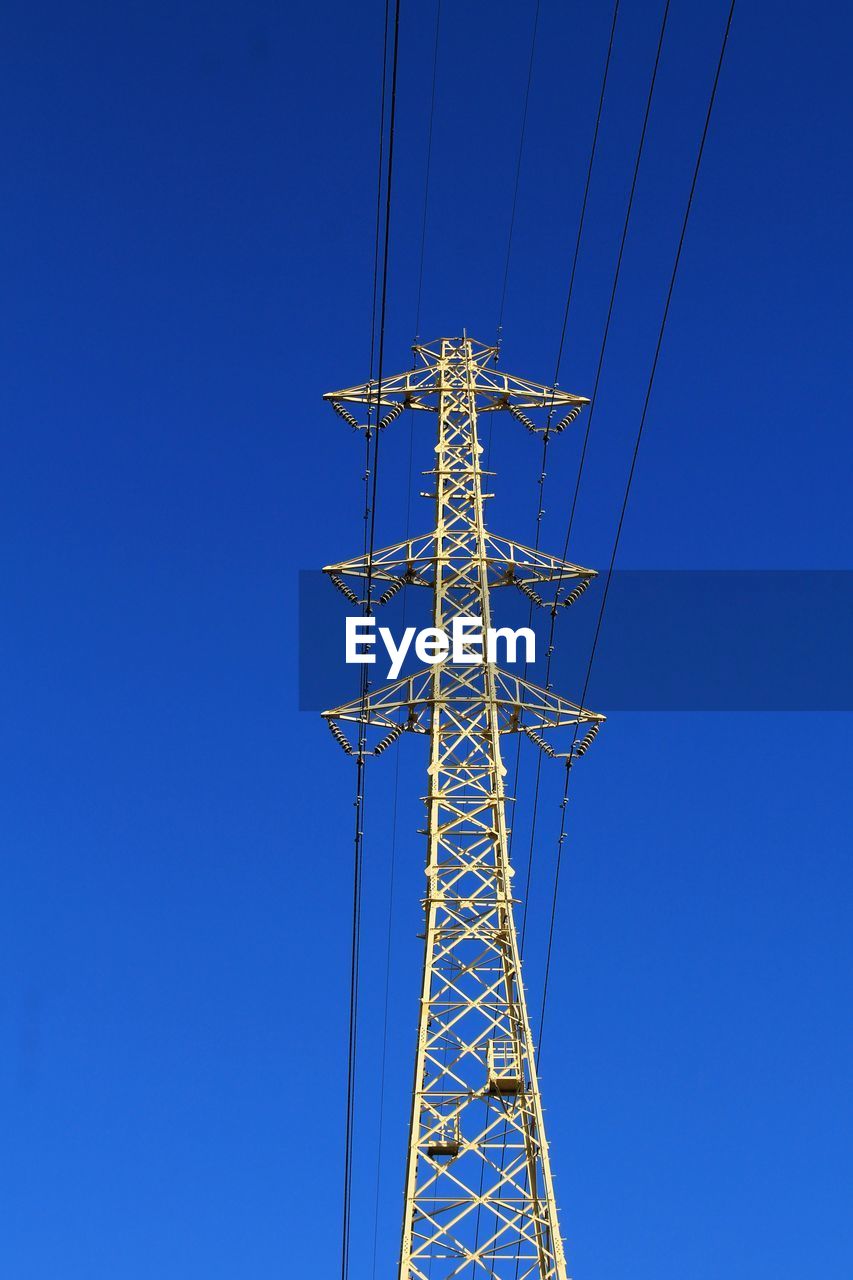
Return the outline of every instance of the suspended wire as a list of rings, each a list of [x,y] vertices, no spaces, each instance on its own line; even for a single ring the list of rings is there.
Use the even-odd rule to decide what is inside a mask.
[[[384,1102],[387,1059],[392,941],[391,937],[394,896],[398,824],[400,758],[398,752],[395,757],[389,885],[383,1007],[383,1027],[378,1108],[379,1112],[372,1258],[372,1275],[376,1277],[379,1215],[379,1199],[384,1131]],[[433,58],[422,217],[415,330],[415,342],[420,338],[420,323],[430,182],[441,14],[441,0],[437,0],[434,37]],[[409,536],[411,524],[411,502],[413,467],[414,425],[414,412],[410,410],[410,421],[406,494],[405,537]],[[403,600],[402,626],[405,630],[408,597],[406,593]]]
[[[503,328],[503,307],[505,307],[507,283],[510,278],[510,262],[512,255],[512,235],[515,229],[515,214],[519,200],[519,189],[521,177],[521,162],[524,158],[524,141],[528,120],[528,107],[530,99],[530,88],[533,82],[533,67],[537,45],[537,34],[539,27],[539,12],[540,0],[537,0],[537,7],[533,16],[533,34],[530,38],[530,57],[528,61],[528,79],[524,92],[524,105],[521,111],[521,131],[519,135],[519,153],[516,157],[515,166],[515,185],[512,191],[512,208],[510,214],[510,231],[507,236],[506,249],[506,259],[503,263],[503,283],[501,289],[501,304],[498,317],[495,364],[500,360]],[[494,423],[490,415],[488,429],[485,439],[485,468],[487,472],[492,460],[492,438]]]
[[[607,346],[614,307],[645,143],[671,1],[667,0],[664,7],[630,187],[597,362],[593,386],[563,549],[562,560],[566,560],[587,453],[590,435]],[[533,871],[541,769],[541,756],[537,761],[537,773],[526,874],[525,905],[529,900],[529,892]],[[548,688],[555,644],[558,594],[562,584],[563,570],[561,566],[557,579],[549,626],[544,685]],[[615,25],[614,13],[606,66],[609,62]],[[557,368],[558,372],[562,356],[564,338],[561,334]],[[521,936],[526,933],[526,905]],[[567,309],[563,320],[567,320]]]
[[[387,1057],[392,941],[392,928],[397,850],[400,754],[399,748],[395,754],[395,767],[392,811],[386,946],[383,1009],[383,1028],[378,1107],[378,1122],[372,1253],[372,1276],[376,1277],[377,1265],[379,1218],[379,1197],[383,1149],[384,1125],[384,1105]],[[403,628],[405,626],[405,600],[404,596]]]
[[[590,189],[611,60],[620,0],[615,0],[600,88],[573,255],[553,382],[555,393],[559,383],[559,377]],[[532,825],[526,872],[522,922],[521,949],[523,953],[526,931],[530,882],[542,763],[540,754],[537,760],[533,807]],[[543,437],[543,447],[539,478],[534,548],[539,550],[544,510],[544,489],[547,472],[547,460],[550,434],[547,427]],[[521,739],[519,735],[516,751],[513,794],[517,794],[520,771]],[[533,606],[531,602],[527,626],[533,626]],[[553,397],[546,426],[550,427],[554,407]],[[523,676],[528,675],[526,662]]]
[[[347,1280],[349,1271],[349,1252],[351,1220],[353,1131],[357,1049],[361,900],[364,838],[366,728],[366,702],[369,686],[365,667],[361,687],[362,708],[356,764],[356,783],[352,927],[344,1172],[342,1216],[341,1278]],[[366,469],[365,486],[370,485],[369,509],[366,513],[367,545],[365,615],[371,614],[372,562],[375,534],[380,429],[378,422],[380,414],[386,315],[398,58],[399,40],[400,0],[396,0],[394,24],[387,164],[385,179],[384,234],[379,315],[377,392],[376,397],[376,426],[373,431],[373,466]],[[377,206],[381,210],[384,148],[385,90],[387,63],[389,5],[386,0],[383,54]],[[379,234],[377,225],[374,262],[374,288],[372,305],[370,379],[372,383],[376,325],[376,312],[379,251]],[[370,462],[370,406],[368,397],[367,461]]]
[[[555,373],[552,385],[556,390],[559,385],[559,379],[577,267],[585,220],[593,167],[597,146],[617,21],[619,8],[619,0],[615,0],[612,17],[607,51],[605,60],[587,169],[584,189],[574,249],[556,361]],[[547,422],[550,428],[554,407],[552,403]],[[540,481],[539,519],[541,520],[542,494]],[[544,443],[547,450],[548,434],[546,429]]]
[[[646,103],[620,242],[594,381],[568,523],[562,558],[566,559],[588,447],[594,414],[621,270],[649,121],[671,0],[666,0]],[[553,632],[553,620],[556,615],[552,614],[552,636]],[[561,582],[558,576],[558,589]]]
[[[580,705],[584,704],[589,685],[631,489],[653,389],[675,285],[721,73],[735,7],[735,0],[731,0],[697,152],[662,314],[625,488],[585,677]],[[562,850],[565,839],[571,765],[571,754],[567,760],[564,793],[561,803],[561,819],[546,959],[537,1056],[541,1055],[542,1039],[546,1009]],[[579,726],[576,726],[573,743],[577,736]]]
[[[379,286],[380,242],[382,223],[382,207],[386,101],[389,20],[389,0],[385,0],[382,68],[380,98],[377,173],[377,187],[374,230],[372,291],[368,371],[369,380],[373,379],[375,359],[377,306]],[[363,550],[365,557],[368,551],[371,504],[370,491],[371,469],[371,448],[373,433],[371,429],[371,407],[369,396],[366,408],[367,426],[365,433],[365,448],[363,540]],[[362,685],[366,676],[366,666],[362,672]],[[377,407],[377,421],[380,412]],[[362,697],[366,693],[363,686]],[[352,419],[353,426],[357,420]]]
[[[524,99],[513,194],[506,255],[500,303],[497,337],[497,345],[500,347],[511,257],[525,139],[528,110],[534,66],[536,44],[541,0],[537,0],[534,17],[525,94]]]
[[[389,120],[389,135],[384,236],[377,387],[377,419],[380,414],[386,323],[387,288],[390,238],[393,162],[395,127],[400,15],[400,0],[395,0],[395,14],[391,85],[391,100]],[[372,553],[375,541],[376,502],[378,479],[379,443],[381,432],[377,427],[375,434],[373,474],[372,478],[370,548],[371,556],[367,563],[366,583],[367,605],[369,611],[372,580]]]
[[[359,983],[361,901],[363,848],[365,726],[363,722],[369,684],[365,665],[361,670],[360,685],[362,715],[356,757],[354,859],[353,866],[353,892],[347,1071],[341,1271],[342,1280],[346,1280],[349,1268],[349,1250],[353,1139]],[[370,335],[369,378],[372,382],[375,354],[376,318],[379,272],[384,146],[389,4],[386,0],[381,92],[377,194],[375,222],[373,282]],[[368,399],[365,438],[363,549],[365,558],[369,555],[371,503],[371,447],[373,434],[378,439],[379,432],[370,430],[371,407]],[[365,615],[369,613],[369,604],[366,598],[363,607]]]
[[[378,1107],[377,1155],[372,1256],[372,1274],[375,1280],[377,1264],[379,1202],[384,1132],[384,1111],[390,999],[390,982],[392,947],[392,928],[396,871],[400,766],[400,750],[395,753],[389,880],[383,1007],[383,1026]],[[414,431],[415,412],[410,410],[410,424],[408,448],[408,470],[406,492],[405,538],[409,538],[411,525]],[[403,597],[401,629],[404,633],[406,627],[408,596],[407,591]]]
[[[607,346],[611,323],[644,148],[671,0],[666,0],[664,8],[638,145],[614,273],[609,298],[604,328],[598,356],[596,371],[569,518],[562,559],[566,560],[568,548],[587,451],[593,417]],[[546,650],[545,687],[550,687],[550,674],[554,650],[558,604],[557,599],[564,575],[562,565],[556,580],[554,601],[551,608],[548,641]],[[541,765],[541,757],[537,762],[537,774],[526,877],[525,903],[529,900],[529,887],[531,882],[534,857]],[[522,934],[524,938],[526,923],[525,913]],[[611,43],[614,30],[611,26]]]
[[[415,333],[415,342],[420,340],[420,321],[425,254],[427,220],[430,180],[436,89],[439,40],[441,13],[441,0],[437,0],[436,12],[429,119],[421,235],[417,297]]]

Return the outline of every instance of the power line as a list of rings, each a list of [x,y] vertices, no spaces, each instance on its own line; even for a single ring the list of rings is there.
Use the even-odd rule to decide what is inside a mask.
[[[531,43],[517,159],[506,255],[500,303],[497,337],[497,345],[500,347],[511,257],[513,239],[524,147],[528,109],[533,74],[536,44],[541,0],[537,0],[532,31]]]
[[[576,237],[554,375],[553,386],[557,389],[580,249],[598,140],[613,47],[620,0],[615,0],[600,88]],[[525,941],[531,871],[541,775],[541,754],[537,761],[530,842],[528,854],[522,922],[521,945],[523,951]],[[544,513],[544,489],[547,472],[547,460],[550,438],[549,429],[554,407],[553,396],[543,440],[543,447],[539,478],[534,548],[539,550],[542,520]],[[520,770],[521,742],[520,737],[516,749],[514,794],[517,794]],[[534,605],[531,601],[527,626],[532,626]]]
[[[558,387],[562,359],[581,243],[587,207],[593,166],[597,147],[608,75],[613,47],[620,0],[615,0],[612,17],[607,51],[604,66],[582,201],[565,305],[557,356],[553,387]],[[553,412],[553,405],[548,420],[549,426]],[[541,489],[540,491],[540,520],[541,518]]]
[[[353,1130],[357,1048],[361,894],[364,838],[366,718],[363,714],[360,726],[356,766],[356,784],[351,962],[344,1172],[342,1221],[341,1278],[347,1280],[349,1269],[349,1250],[351,1219]],[[376,424],[373,431],[373,468],[367,467],[365,481],[371,483],[368,520],[366,589],[364,611],[367,616],[371,614],[372,562],[375,534],[380,429],[379,418],[382,389],[390,233],[400,14],[400,0],[395,2],[387,167],[385,186],[384,237],[382,261],[376,404]],[[381,208],[383,146],[389,7],[386,0],[383,57],[383,82],[381,99],[378,180],[378,204]],[[376,286],[379,254],[378,228],[375,247],[373,310],[371,322],[371,376],[372,380],[376,313]],[[361,685],[362,708],[365,707],[369,687],[365,670]],[[369,460],[370,415],[368,402],[368,464]]]
[[[391,833],[389,881],[383,1007],[383,1026],[378,1107],[377,1155],[372,1256],[372,1274],[375,1280],[377,1259],[380,1181],[383,1150],[384,1128],[384,1106],[386,1075],[390,997],[390,981],[392,946],[392,928],[397,850],[400,764],[400,750],[395,753]],[[406,491],[405,535],[408,540],[411,528],[411,512],[414,434],[414,410],[409,410],[410,424],[408,450],[408,473]],[[401,631],[405,632],[408,600],[408,593],[403,594]]]
[[[731,0],[702,130],[665,301],[623,498],[585,677],[580,703],[583,707],[586,698],[629,498],[646,421],[679,266],[715,100],[735,7],[735,0]],[[539,1046],[540,1055],[546,1007],[562,849],[566,837],[565,826],[571,766],[571,752],[567,764],[563,799],[561,803],[562,815],[555,876],[540,1021]],[[578,737],[576,728],[573,742]]]
[[[562,559],[566,559],[587,452],[599,384],[601,376],[630,221],[644,148],[671,0],[666,0],[660,30],[632,178],[605,322],[580,458],[577,477],[571,505]]]
[[[383,165],[384,153],[389,19],[389,0],[385,0],[382,68],[380,98],[376,201],[374,226],[373,267],[369,353],[369,376],[372,381],[374,371],[376,336],[376,319],[379,283],[380,243],[382,224]],[[363,550],[366,555],[368,547],[371,504],[370,493],[371,463],[371,438],[370,421],[371,405],[367,403],[367,429],[365,433],[365,463],[364,480],[365,492],[363,524]]]
[[[399,751],[395,755],[387,929],[387,941],[385,963],[382,1046],[378,1108],[379,1112],[372,1273],[376,1274],[378,1226],[379,1188],[382,1154],[384,1099],[387,1055],[391,946],[391,930],[394,894],[399,793]],[[441,13],[441,0],[437,0],[434,39],[431,92],[426,158],[415,331],[415,341],[420,337],[419,333],[431,164]],[[406,537],[410,534],[414,436],[414,412],[410,411],[405,529]],[[402,616],[402,627],[405,631],[408,596],[407,592],[403,597]]]
[[[503,320],[507,290],[517,206],[524,147],[529,100],[532,81],[541,0],[537,0],[533,25],[526,86],[524,99],[517,157],[513,195],[502,286],[496,340],[495,364],[498,363],[502,340]],[[486,442],[486,470],[490,464],[493,434],[493,422],[490,417]]]
[[[439,40],[441,13],[441,0],[437,0],[434,42],[432,76],[425,177],[420,250],[415,332],[415,342],[420,339],[420,319],[424,268],[428,202],[430,181],[437,70]]]
[[[569,541],[574,519],[579,491],[584,469],[591,429],[604,362],[634,201],[643,154],[671,0],[666,0],[663,13],[636,154],[605,321],[578,468],[562,556],[563,562],[567,558]],[[555,643],[558,597],[563,578],[562,567],[556,579],[554,602],[552,606],[546,655],[545,686],[549,684],[551,666]],[[541,768],[541,758],[537,763],[537,773],[526,877],[525,902],[529,897],[529,888],[532,876]],[[605,67],[609,66],[618,7],[617,3],[614,12]],[[563,340],[561,336],[557,370],[562,357]],[[599,105],[599,113],[603,102],[603,82]],[[568,304],[564,316],[564,325],[568,316]],[[600,113],[596,123],[596,136],[600,120]],[[526,926],[526,907],[522,925]],[[543,507],[540,495],[540,513]]]
[[[399,790],[400,754],[399,749],[395,754],[395,764],[389,869],[388,910],[383,1009],[383,1031],[379,1087],[376,1174],[372,1252],[372,1276],[376,1277],[379,1214],[379,1198],[384,1130],[384,1100],[386,1075],[390,985],[392,924],[394,900],[397,847]],[[405,597],[404,599],[403,628],[405,628]]]

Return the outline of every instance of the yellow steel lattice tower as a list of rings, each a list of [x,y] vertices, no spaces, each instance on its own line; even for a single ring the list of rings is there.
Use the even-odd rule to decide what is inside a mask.
[[[373,751],[381,751],[405,730],[429,735],[425,945],[399,1270],[400,1280],[444,1280],[464,1276],[511,1280],[565,1280],[566,1272],[514,919],[513,870],[509,859],[501,737],[522,730],[550,755],[561,755],[542,733],[571,729],[570,758],[584,753],[603,718],[500,668],[482,651],[463,664],[449,660],[366,693],[366,697],[324,713],[337,740],[351,753],[345,722],[359,725],[360,744],[367,729],[382,734]],[[428,534],[351,560],[325,570],[353,601],[358,598],[347,580],[370,576],[381,601],[407,583],[432,588],[434,627],[448,631],[454,618],[473,618],[490,627],[492,588],[514,585],[537,603],[542,584],[551,584],[563,604],[575,599],[594,572],[487,532],[483,516],[484,491],[477,414],[507,409],[531,431],[558,432],[576,418],[587,400],[504,373],[495,367],[496,350],[465,337],[414,347],[420,366],[405,374],[332,393],[326,397],[353,427],[361,424],[346,404],[375,406],[378,429],[383,429],[406,408],[436,412],[438,428],[435,450],[435,529]],[[539,427],[534,415],[544,408],[548,419]]]

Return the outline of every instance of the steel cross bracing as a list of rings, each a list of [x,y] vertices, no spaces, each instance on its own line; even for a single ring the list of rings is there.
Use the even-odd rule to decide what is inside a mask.
[[[430,735],[424,961],[399,1267],[399,1280],[448,1280],[465,1275],[500,1280],[566,1280],[566,1269],[544,1127],[531,1028],[521,976],[507,833],[501,735],[525,729],[549,755],[556,751],[539,733],[571,729],[575,746],[565,755],[581,755],[603,718],[480,658],[466,665],[445,661],[324,714],[341,746],[354,752],[344,728],[348,721],[384,734],[374,754],[407,729]],[[434,532],[374,553],[329,566],[326,570],[352,600],[359,598],[348,583],[370,575],[379,585],[413,583],[432,587],[434,626],[446,630],[454,617],[479,618],[486,629],[491,623],[490,589],[505,584],[553,584],[558,595],[589,582],[592,572],[486,532],[477,412],[502,408],[575,414],[587,401],[489,368],[496,351],[465,337],[414,348],[424,367],[383,381],[379,400],[375,382],[326,396],[354,427],[360,423],[344,404],[374,405],[379,427],[396,417],[400,406],[437,411]],[[525,426],[539,429],[525,413]]]

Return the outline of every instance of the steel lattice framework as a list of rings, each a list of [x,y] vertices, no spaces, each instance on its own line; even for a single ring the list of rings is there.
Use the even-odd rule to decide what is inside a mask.
[[[465,1275],[496,1280],[565,1280],[566,1274],[514,918],[513,874],[508,847],[501,737],[523,730],[547,753],[567,756],[567,765],[588,746],[604,718],[497,667],[481,654],[469,663],[442,662],[323,714],[342,747],[354,753],[344,726],[357,724],[361,747],[367,730],[382,733],[374,754],[407,730],[429,735],[426,922],[424,960],[399,1268],[399,1280],[444,1280]],[[352,601],[360,598],[349,582],[372,578],[386,600],[404,584],[428,586],[433,596],[433,626],[447,630],[455,617],[476,618],[491,626],[491,588],[513,584],[539,603],[537,588],[551,584],[553,598],[564,604],[575,600],[594,572],[486,532],[478,413],[507,409],[531,431],[559,431],[578,415],[586,399],[497,371],[495,349],[462,337],[413,348],[421,366],[405,374],[328,394],[326,398],[353,427],[362,425],[346,404],[375,407],[375,428],[383,429],[406,408],[436,411],[435,528],[431,533],[325,569]],[[561,753],[541,734],[570,729],[574,746]],[[546,411],[542,426],[524,412]]]

